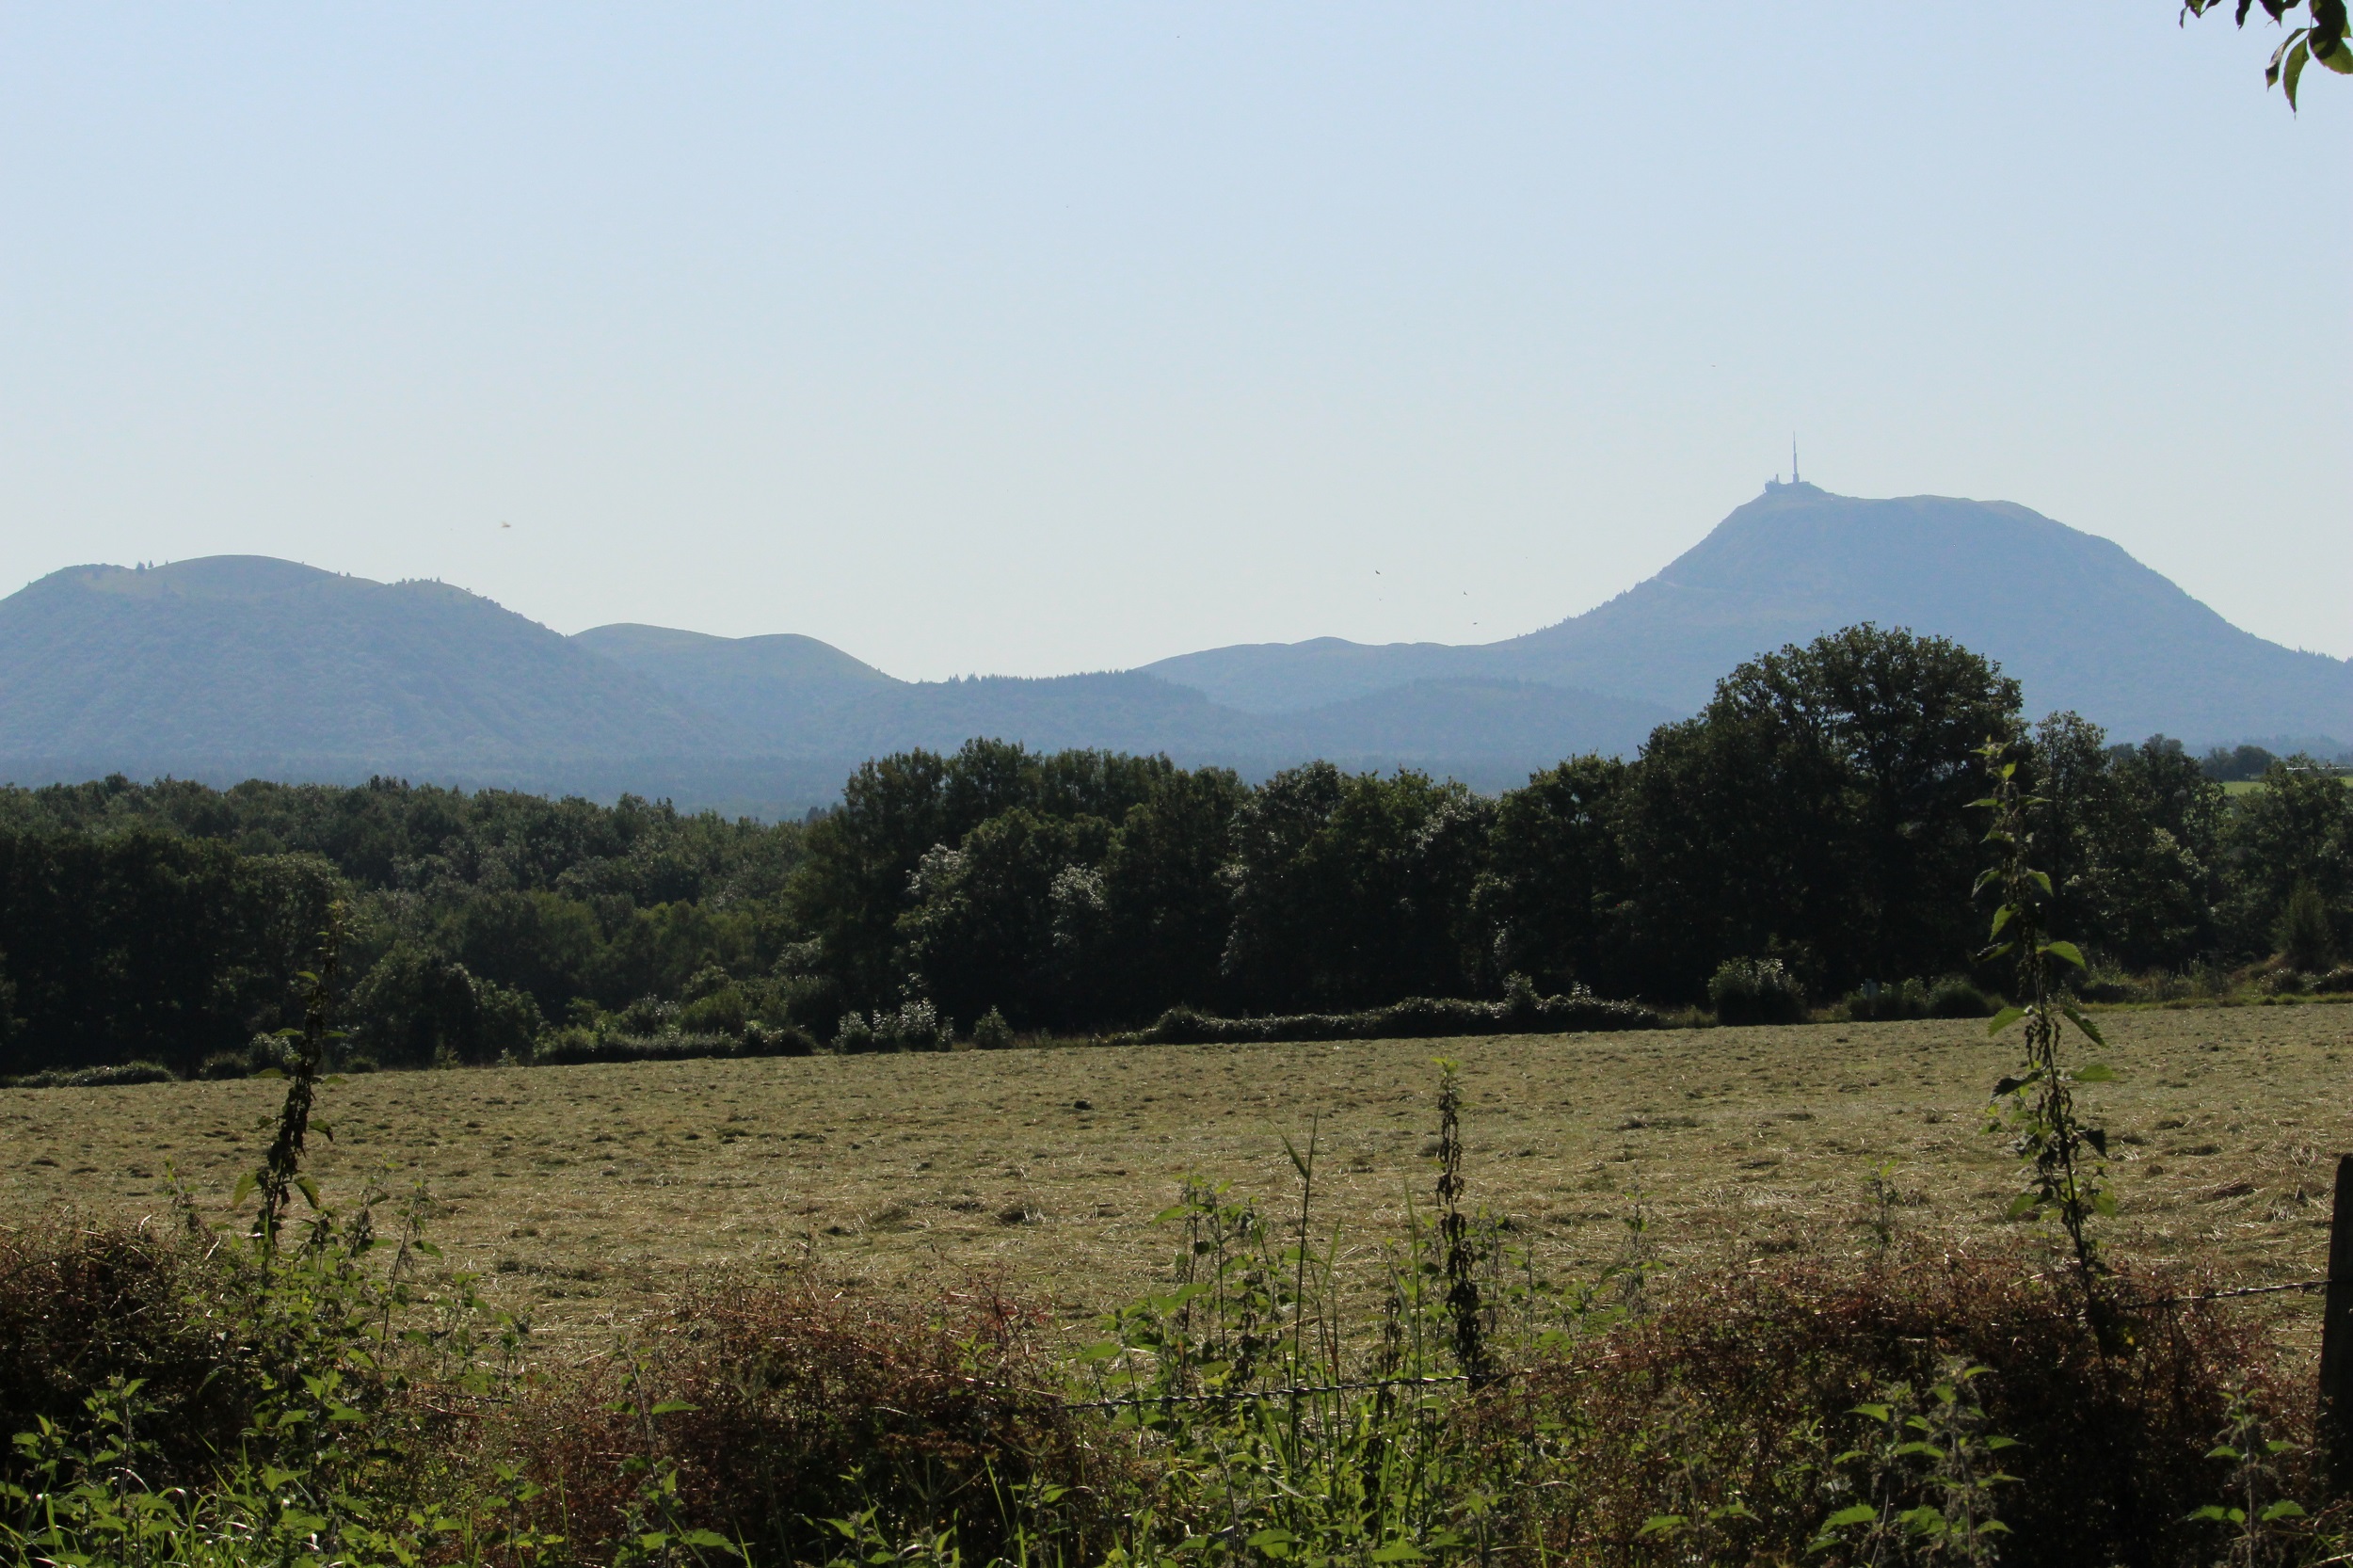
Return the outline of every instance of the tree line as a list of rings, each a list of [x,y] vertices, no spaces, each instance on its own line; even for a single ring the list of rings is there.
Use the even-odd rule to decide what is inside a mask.
[[[1419,997],[1496,997],[1509,984],[1687,1004],[1727,960],[1776,961],[1812,998],[1967,971],[1982,925],[1970,893],[1983,860],[1978,746],[2004,738],[2025,761],[2060,931],[2120,971],[2244,966],[2269,956],[2299,920],[2298,962],[2324,962],[2353,910],[2353,790],[2308,759],[2266,759],[2261,788],[2232,797],[2216,776],[2247,766],[2246,751],[2197,759],[2165,737],[2120,745],[2073,713],[2025,722],[2017,682],[1952,641],[1862,626],[1756,658],[1726,676],[1702,713],[1657,730],[1635,760],[1577,757],[1493,799],[1409,769],[1382,776],[1313,762],[1251,785],[1229,771],[1091,750],[1039,754],[999,740],[872,760],[847,781],[840,806],[805,823],[732,822],[626,796],[616,805],[374,781],[363,787],[104,782],[0,792],[0,1051],[7,1071],[148,1057],[190,1071],[283,1024],[328,904],[344,905],[347,1054],[388,1065],[518,1059],[564,1032],[759,1034],[812,1043],[870,1034],[910,1008],[966,1032],[990,1013],[1015,1030],[1131,1028],[1177,1004],[1227,1013],[1339,1012]]]

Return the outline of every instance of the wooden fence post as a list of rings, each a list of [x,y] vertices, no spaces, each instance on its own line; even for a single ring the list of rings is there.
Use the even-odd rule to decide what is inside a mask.
[[[2353,1493],[2353,1155],[2340,1157],[2335,1180],[2329,1255],[2319,1379],[2318,1429],[2333,1494],[2340,1496]]]

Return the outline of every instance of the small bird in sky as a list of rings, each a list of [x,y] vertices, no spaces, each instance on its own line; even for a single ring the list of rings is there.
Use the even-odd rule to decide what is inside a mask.
[[[503,520],[499,526],[503,529],[511,529],[511,523]]]

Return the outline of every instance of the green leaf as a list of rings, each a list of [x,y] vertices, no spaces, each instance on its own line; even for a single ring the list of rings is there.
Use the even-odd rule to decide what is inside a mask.
[[[293,1179],[293,1185],[301,1192],[310,1208],[315,1212],[321,1206],[318,1191],[314,1180],[307,1174],[297,1173]]]
[[[736,1545],[725,1537],[708,1529],[699,1528],[684,1532],[678,1538],[680,1544],[692,1547],[724,1550],[733,1555],[741,1555]]]
[[[2025,1010],[2014,1005],[2003,1007],[1988,1023],[1987,1032],[1989,1036],[1998,1035],[2025,1016]]]
[[[1638,1538],[1674,1531],[1688,1522],[1687,1516],[1676,1514],[1651,1515],[1638,1530]]]
[[[2076,1070],[2073,1076],[2076,1082],[2092,1083],[2114,1081],[2117,1076],[2112,1067],[2104,1063],[2093,1063]]]
[[[2340,74],[2353,74],[2353,47],[2349,47],[2345,40],[2335,40],[2329,54],[2323,55],[2315,51],[2313,56],[2326,68]]]
[[[2303,69],[2310,56],[2309,43],[2299,37],[2288,50],[2281,73],[2281,82],[2292,110],[2297,106],[2297,96]]]
[[[678,1400],[666,1400],[656,1403],[649,1413],[655,1416],[697,1411],[699,1407],[690,1402]]]
[[[2279,1499],[2265,1509],[2260,1516],[2263,1522],[2271,1522],[2284,1518],[2298,1518],[2306,1516],[2306,1511],[2293,1499]]]
[[[2041,1194],[2034,1192],[2023,1192],[2014,1198],[2005,1210],[2006,1218],[2015,1221],[2035,1214],[2041,1206]]]
[[[2040,951],[2045,954],[2058,958],[2081,969],[2088,967],[2078,947],[2073,943],[2062,940],[2044,943]]]
[[[1878,1517],[1877,1510],[1870,1505],[1855,1504],[1835,1512],[1823,1521],[1823,1530],[1840,1529],[1856,1525],[1874,1522]]]
[[[1428,1555],[1406,1541],[1395,1541],[1376,1548],[1369,1556],[1371,1561],[1382,1563],[1428,1560]]]
[[[241,1205],[257,1187],[260,1176],[260,1171],[248,1171],[240,1179],[233,1192],[230,1201],[232,1206]]]
[[[1902,1523],[1915,1535],[1942,1534],[1946,1528],[1946,1522],[1939,1510],[1923,1505],[1909,1510],[1899,1516]]]
[[[2005,904],[1995,912],[1989,933],[1989,942],[1998,936],[2007,924],[2018,914],[2016,906]]]
[[[2081,1012],[2080,1008],[2071,1001],[2062,1002],[2062,1011],[2072,1023],[2094,1044],[2105,1048],[2105,1044],[2104,1036],[2094,1023]]]

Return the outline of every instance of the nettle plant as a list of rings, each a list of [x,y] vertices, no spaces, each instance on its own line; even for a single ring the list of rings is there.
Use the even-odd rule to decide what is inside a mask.
[[[2008,1132],[2024,1162],[2024,1183],[2008,1208],[2011,1219],[2056,1218],[2066,1234],[2079,1277],[2088,1288],[2102,1269],[2089,1228],[2092,1215],[2113,1215],[2115,1200],[2105,1185],[2105,1131],[2082,1123],[2075,1099],[2079,1086],[2114,1080],[2114,1071],[2103,1063],[2072,1064],[2061,1049],[2070,1027],[2093,1046],[2105,1048],[2100,1032],[2055,979],[2055,964],[2085,968],[2085,957],[2073,943],[2051,937],[2046,916],[2054,889],[2048,873],[2032,866],[2032,814],[2048,803],[2025,792],[2008,744],[1990,740],[1980,751],[1993,780],[1993,792],[1974,804],[1994,815],[1984,841],[1996,847],[1997,861],[1978,876],[1977,892],[1993,888],[1999,899],[1980,962],[2013,959],[2013,1000],[1989,1020],[1989,1035],[2021,1028],[2025,1060],[1993,1090],[1992,1129]]]

